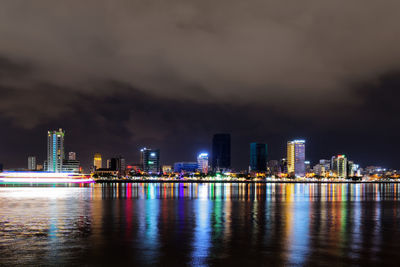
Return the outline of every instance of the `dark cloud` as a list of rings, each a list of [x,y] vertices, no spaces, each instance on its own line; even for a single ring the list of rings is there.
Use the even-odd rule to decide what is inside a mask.
[[[304,137],[309,140],[308,152],[312,160],[348,151],[365,163],[373,163],[371,158],[382,158],[395,165],[398,158],[389,143],[393,143],[398,129],[398,113],[397,108],[400,54],[399,1],[387,1],[285,1],[127,1],[80,0],[62,1],[40,0],[36,1],[4,0],[0,12],[0,120],[8,129],[2,133],[4,150],[20,143],[15,138],[28,134],[32,139],[18,154],[39,151],[43,155],[42,143],[32,144],[49,128],[67,128],[70,150],[78,150],[88,165],[90,156],[96,149],[108,155],[123,154],[133,161],[137,160],[137,149],[143,145],[160,147],[167,162],[193,158],[196,151],[208,149],[211,135],[216,132],[232,132],[234,143],[234,165],[246,169],[248,142],[259,140],[271,144],[271,157],[279,157],[283,155],[285,141],[289,138]],[[4,153],[1,160],[16,165],[19,161],[17,154],[7,158]],[[371,152],[363,150],[364,142],[371,143]]]

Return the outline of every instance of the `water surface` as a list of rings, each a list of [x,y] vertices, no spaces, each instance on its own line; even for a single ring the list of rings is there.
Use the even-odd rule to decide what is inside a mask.
[[[120,265],[217,266],[342,265],[396,265],[400,260],[400,233],[399,184],[202,184],[137,183],[131,184],[100,184],[81,186],[19,187],[0,186],[0,265]]]

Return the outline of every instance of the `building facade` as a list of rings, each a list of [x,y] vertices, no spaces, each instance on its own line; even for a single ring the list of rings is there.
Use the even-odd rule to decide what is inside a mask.
[[[212,167],[214,171],[223,171],[230,170],[231,166],[231,138],[230,134],[216,134],[213,136],[212,145]]]
[[[257,143],[251,143],[250,146],[250,170],[253,172],[266,172],[267,164],[267,144]]]
[[[141,150],[141,163],[143,167],[143,171],[150,174],[156,174],[160,172],[160,150],[158,149],[152,149],[144,148],[142,149]]]
[[[76,152],[69,152],[68,155],[68,160],[76,160],[77,159],[76,156]]]
[[[94,156],[93,161],[93,165],[95,170],[103,168],[102,167],[102,158],[100,153],[95,153]]]
[[[305,176],[305,140],[292,140],[294,141],[289,141],[287,144],[287,171],[289,175],[291,175],[303,177]]]
[[[79,173],[80,171],[80,162],[77,160],[72,160],[68,159],[63,161],[62,172],[69,173]]]
[[[347,159],[345,155],[339,155],[336,157],[337,163],[337,174],[338,178],[347,178]]]
[[[185,172],[196,172],[198,167],[198,163],[196,162],[177,162],[175,163],[174,164],[174,172],[178,173]]]
[[[208,153],[200,153],[197,158],[198,169],[201,173],[206,174],[208,173],[208,169],[209,165],[208,161],[209,161]]]
[[[28,159],[28,170],[37,170],[37,160],[35,156],[29,156]]]
[[[118,172],[118,176],[124,176],[126,171],[126,165],[125,160],[122,156],[118,156],[120,157],[111,158],[109,164],[109,170],[113,171],[117,171]]]
[[[52,172],[62,172],[62,168],[64,157],[64,140],[65,132],[60,128],[57,132],[57,130],[52,131],[48,131],[47,142],[47,171]]]

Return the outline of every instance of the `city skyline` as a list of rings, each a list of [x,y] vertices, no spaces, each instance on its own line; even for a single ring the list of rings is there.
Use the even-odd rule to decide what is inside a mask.
[[[180,160],[172,163],[163,162],[160,156],[160,149],[153,149],[144,147],[140,149],[140,161],[136,162],[121,155],[108,158],[103,158],[106,162],[104,169],[116,170],[120,173],[124,173],[128,165],[138,168],[146,173],[155,174],[161,171],[165,167],[175,169],[175,172],[180,172],[181,169],[196,170],[202,170],[206,175],[209,170],[216,172],[247,171],[254,174],[266,172],[270,175],[275,173],[275,164],[279,164],[280,172],[285,173],[290,176],[303,177],[308,173],[313,173],[320,175],[326,171],[331,170],[341,178],[351,177],[355,175],[361,164],[355,164],[354,159],[350,160],[343,154],[332,156],[330,160],[320,159],[316,162],[311,162],[306,158],[305,149],[306,140],[299,139],[287,141],[286,152],[285,157],[275,159],[268,156],[268,149],[266,144],[254,142],[250,143],[248,163],[248,169],[237,169],[229,167],[231,158],[231,134],[223,133],[225,134],[214,134],[212,138],[212,146],[211,161],[209,161],[209,153],[206,151],[198,152],[195,160],[185,161]],[[28,155],[28,166],[27,170],[43,170],[53,172],[64,172],[68,171],[77,172],[82,172],[82,165],[75,152],[65,150],[64,146],[65,130],[60,128],[57,130],[49,130],[47,136],[47,159],[42,162],[38,161],[37,156]],[[86,172],[92,172],[97,169],[103,169],[102,160],[102,155],[98,152],[93,154],[92,161]],[[395,169],[385,166],[370,165],[362,167],[368,167],[381,168],[389,170]],[[53,159],[55,163],[48,164],[49,159]],[[25,169],[19,167],[16,169]]]

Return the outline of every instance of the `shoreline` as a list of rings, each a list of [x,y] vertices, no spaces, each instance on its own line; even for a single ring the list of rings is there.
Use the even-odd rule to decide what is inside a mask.
[[[123,180],[119,179],[117,180],[95,180],[95,183],[103,184],[118,183],[124,184],[127,183],[229,183],[236,184],[234,183],[247,184],[268,184],[285,183],[314,184],[329,184],[333,183],[338,184],[391,184],[400,183],[400,181],[223,181],[219,180],[215,181],[204,180],[206,181],[182,180]]]

